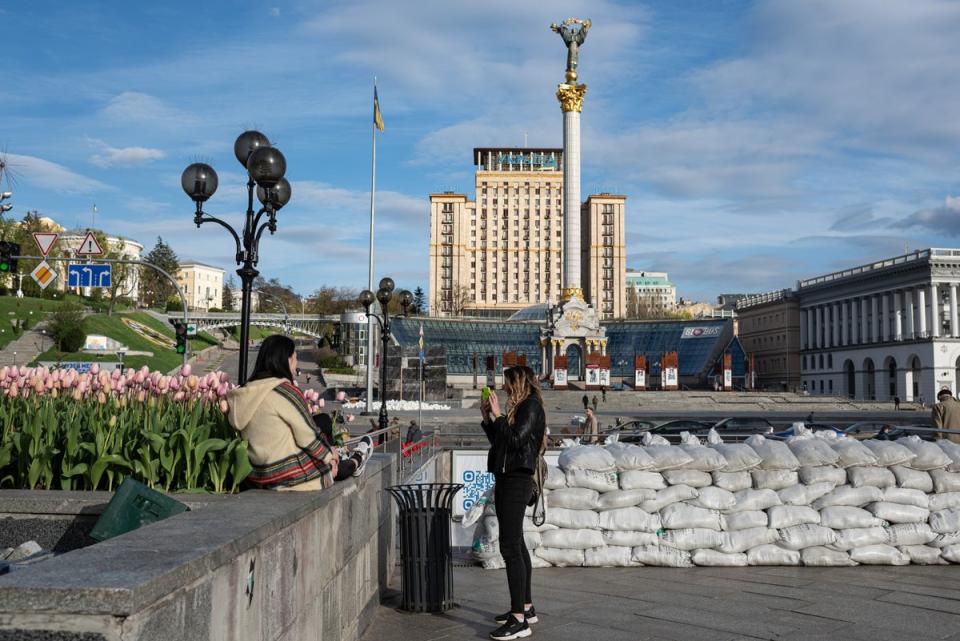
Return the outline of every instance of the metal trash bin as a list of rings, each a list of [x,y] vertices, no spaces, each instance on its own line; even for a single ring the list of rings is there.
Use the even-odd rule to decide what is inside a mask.
[[[402,610],[414,612],[439,612],[447,610],[454,606],[452,556],[450,542],[450,526],[452,518],[452,504],[454,497],[464,485],[445,483],[422,483],[399,485],[386,488],[398,503],[399,512],[400,549],[402,569]]]

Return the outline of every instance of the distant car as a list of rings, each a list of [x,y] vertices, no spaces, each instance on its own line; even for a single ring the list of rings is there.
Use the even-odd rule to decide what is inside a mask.
[[[861,421],[848,426],[844,429],[844,433],[848,436],[859,440],[874,438],[880,431],[883,426],[891,424],[886,422],[865,421]]]
[[[843,437],[847,434],[842,430],[832,425],[824,423],[804,423],[805,427],[811,431],[815,432],[824,431],[832,431],[839,437]],[[794,435],[794,430],[792,426],[784,430],[772,434],[771,436],[779,438],[787,438]]]
[[[721,420],[714,424],[713,427],[722,437],[725,433],[736,434],[770,434],[774,433],[775,429],[774,425],[766,419],[759,417],[734,417]]]
[[[683,419],[666,422],[644,430],[635,430],[628,433],[622,433],[619,439],[621,442],[632,443],[636,443],[641,441],[644,433],[649,433],[661,436],[672,442],[679,442],[681,433],[686,432],[703,437],[710,430],[711,424],[702,421]]]

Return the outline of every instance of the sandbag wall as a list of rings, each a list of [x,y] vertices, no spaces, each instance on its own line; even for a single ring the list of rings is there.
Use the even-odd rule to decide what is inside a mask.
[[[604,446],[575,446],[562,450],[558,467],[550,467],[546,487],[546,521],[536,527],[527,512],[523,535],[535,567],[652,565],[674,567],[772,565],[847,566],[862,564],[888,565],[960,563],[960,445],[947,441],[928,442],[914,436],[896,441],[858,441],[819,431],[794,437],[785,442],[755,436],[740,444],[724,443],[713,432],[705,445],[690,436],[678,446],[656,438],[647,446],[615,443]],[[486,568],[503,568],[498,546],[499,531],[492,502],[478,504],[465,520],[478,520],[472,551]]]

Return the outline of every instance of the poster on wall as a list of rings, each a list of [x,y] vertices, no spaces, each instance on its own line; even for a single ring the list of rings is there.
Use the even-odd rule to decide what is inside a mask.
[[[587,377],[586,380],[586,384],[595,386],[600,385],[600,370],[595,366],[588,366],[586,372]]]
[[[677,386],[678,382],[677,369],[672,367],[668,367],[663,370],[663,383],[664,387],[671,386]]]
[[[599,369],[599,384],[602,386],[610,386],[610,369]]]
[[[638,368],[635,372],[635,388],[646,388],[646,371]]]
[[[568,381],[566,369],[555,369],[553,374],[555,386],[566,386]]]
[[[732,370],[726,368],[723,373],[724,379],[724,388],[729,389],[733,387],[732,378]]]
[[[453,518],[462,517],[494,484],[494,477],[492,473],[487,472],[487,452],[483,450],[453,451],[453,482],[464,484],[463,488],[456,496],[453,503]],[[559,454],[547,452],[544,457],[548,464],[556,466],[558,462]]]

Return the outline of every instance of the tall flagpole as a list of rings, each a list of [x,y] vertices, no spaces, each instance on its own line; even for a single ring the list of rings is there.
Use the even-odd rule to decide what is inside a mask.
[[[368,290],[374,292],[374,230],[375,208],[376,166],[376,126],[375,118],[371,120],[372,138],[371,180],[370,201],[369,250]],[[366,401],[365,414],[372,414],[373,378],[374,351],[376,343],[374,339],[374,332],[376,325],[372,318],[368,318],[367,348],[366,387]],[[383,390],[381,390],[381,403],[384,403]],[[376,76],[374,86],[376,96]],[[376,99],[373,108],[376,110]]]

